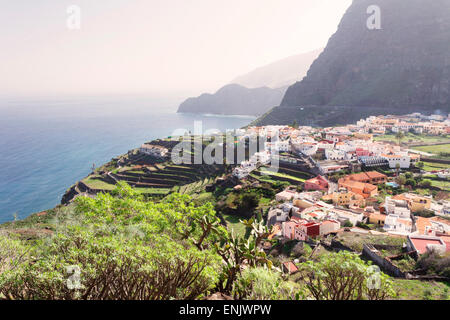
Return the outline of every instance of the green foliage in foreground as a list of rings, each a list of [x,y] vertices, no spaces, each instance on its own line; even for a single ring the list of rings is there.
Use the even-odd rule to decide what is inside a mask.
[[[17,240],[7,233],[0,234],[0,299],[92,299],[96,300],[111,299],[129,300],[146,299],[199,299],[218,291],[242,299],[291,299],[303,297],[311,299],[383,299],[391,296],[391,286],[387,276],[381,274],[381,290],[371,290],[365,281],[372,275],[368,265],[354,255],[346,253],[331,253],[323,256],[317,261],[310,261],[300,265],[304,286],[301,293],[277,271],[261,248],[271,231],[261,222],[253,219],[240,221],[246,231],[244,237],[237,237],[223,226],[210,203],[196,205],[188,195],[173,194],[158,203],[146,202],[141,194],[124,183],[120,183],[110,194],[100,194],[94,199],[83,197],[77,199],[75,211],[58,220],[54,234],[31,241]]]
[[[220,258],[210,244],[218,240],[218,236],[211,234],[205,235],[199,225],[194,224],[199,219],[215,219],[215,214],[211,205],[193,207],[188,197],[175,195],[160,203],[145,202],[140,194],[123,183],[111,194],[100,194],[96,199],[86,198],[78,198],[76,210],[79,218],[61,226],[55,235],[31,244],[0,238],[2,248],[13,246],[20,248],[21,255],[9,253],[6,257],[0,275],[0,292],[4,297],[13,299],[194,299],[214,288],[219,276]],[[200,244],[192,239],[203,239]],[[16,266],[10,267],[12,261]]]
[[[120,183],[110,194],[100,194],[95,198],[78,198],[74,216],[60,223],[54,235],[31,243],[0,236],[0,298],[13,299],[196,299],[218,290],[229,293],[244,261],[254,268],[270,263],[258,245],[269,231],[254,221],[246,221],[247,227],[253,230],[251,239],[236,239],[222,226],[210,202],[200,206],[193,205],[190,196],[175,194],[158,203],[146,202],[141,194],[124,183]]]
[[[343,251],[330,255],[324,255],[317,261],[309,261],[303,264],[300,271],[306,283],[306,290],[303,296],[312,295],[315,300],[383,300],[394,296],[393,284],[387,275],[381,272],[378,267],[373,267],[361,260],[356,254]]]
[[[281,300],[294,298],[295,294],[292,284],[284,280],[281,274],[270,270],[266,268],[246,268],[236,281],[233,292],[235,297],[239,299],[258,300]]]

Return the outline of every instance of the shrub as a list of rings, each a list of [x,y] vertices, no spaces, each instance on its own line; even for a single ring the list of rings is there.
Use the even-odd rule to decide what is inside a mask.
[[[432,181],[428,179],[426,179],[422,180],[419,184],[419,187],[426,188],[427,188],[431,187],[432,183]]]
[[[427,274],[434,274],[450,278],[450,254],[446,254],[442,256],[436,251],[432,250],[432,251],[426,253],[421,256],[418,260],[416,266],[417,269],[421,269],[425,270]]]
[[[236,299],[261,300],[280,300],[292,298],[293,294],[293,288],[288,283],[284,281],[280,273],[270,270],[267,268],[257,267],[259,268],[248,268],[244,270],[235,283],[233,290],[233,294]]]
[[[413,178],[409,178],[411,179],[407,179],[405,183],[405,184],[414,188],[415,187],[417,183],[416,182]]]
[[[142,246],[140,240],[123,238],[119,236],[103,236],[81,228],[76,227],[59,234],[48,243],[44,244],[38,249],[39,259],[34,263],[23,264],[21,267],[4,274],[1,292],[15,299],[64,300],[84,299],[102,300],[106,299],[131,300],[154,300],[175,298],[180,299],[194,299],[205,293],[215,284],[217,273],[214,269],[214,257],[194,249],[186,250],[167,239],[155,245]]]
[[[392,282],[388,276],[367,264],[355,254],[343,251],[338,253],[323,255],[317,262],[311,261],[302,264],[300,270],[306,284],[306,292],[302,292],[304,296],[311,296],[317,300],[360,300],[364,299],[373,300],[383,300],[395,295],[392,286]]]
[[[346,221],[343,226],[343,227],[348,228],[350,228],[354,226],[350,221]]]
[[[426,210],[422,210],[414,213],[416,214],[414,215],[427,218],[434,217],[435,215],[434,211],[425,209]]]
[[[76,220],[70,219],[58,225],[55,235],[46,239],[28,245],[0,237],[0,295],[10,299],[194,299],[207,295],[217,284],[221,270],[221,258],[216,251],[215,243],[220,242],[226,232],[216,216],[211,204],[196,207],[189,196],[171,195],[159,203],[145,202],[142,196],[127,185],[120,183],[111,194],[99,194],[96,199],[78,197],[76,209],[78,215]]]

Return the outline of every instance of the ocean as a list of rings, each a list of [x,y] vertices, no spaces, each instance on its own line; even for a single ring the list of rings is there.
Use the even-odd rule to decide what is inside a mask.
[[[176,114],[176,104],[169,100],[125,96],[120,98],[102,97],[95,97],[67,99],[0,99],[0,223],[13,220],[15,215],[21,220],[33,213],[52,208],[60,203],[61,197],[70,186],[89,174],[93,164],[98,166],[107,162],[113,158],[154,139],[168,137],[177,129],[193,130],[195,121],[202,121],[203,130],[214,129],[222,130],[240,128],[252,121],[253,117]]]

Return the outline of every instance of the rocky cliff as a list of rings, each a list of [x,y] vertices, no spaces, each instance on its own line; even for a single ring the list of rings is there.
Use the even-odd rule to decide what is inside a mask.
[[[323,48],[317,50],[288,57],[270,64],[256,69],[244,75],[235,78],[231,83],[239,84],[248,88],[268,87],[273,88],[287,87],[304,78],[313,62],[323,50]]]
[[[236,84],[232,84],[224,87],[219,90],[214,94],[204,94],[198,97],[188,99],[180,105],[178,112],[200,113],[211,114],[236,115],[261,115],[275,105],[279,105],[285,92],[286,88],[273,89],[266,87],[250,89]]]
[[[180,105],[178,112],[202,113],[235,115],[259,115],[263,114],[271,108],[280,104],[286,90],[288,86],[303,78],[311,65],[323,49],[313,51],[292,56],[258,68],[246,74],[236,78],[228,85],[222,88],[215,94],[204,94],[198,97],[188,99]]]
[[[337,31],[330,39],[324,51],[312,65],[307,75],[301,82],[297,82],[288,89],[282,101],[282,106],[302,106],[311,105],[324,106],[383,107],[393,110],[412,107],[421,110],[450,110],[450,0],[354,0],[342,19]],[[373,11],[368,12],[368,7],[375,4],[379,7],[381,28],[372,30],[367,27],[367,20],[373,16]]]

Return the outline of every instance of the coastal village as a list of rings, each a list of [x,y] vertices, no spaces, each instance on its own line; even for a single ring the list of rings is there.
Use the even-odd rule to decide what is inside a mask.
[[[248,146],[249,141],[262,140],[265,144],[239,164],[174,164],[170,157],[175,146],[182,140],[178,136],[149,142],[97,169],[88,177],[69,189],[62,204],[69,204],[79,196],[94,196],[100,192],[108,192],[120,181],[125,181],[150,199],[162,199],[170,193],[189,194],[195,204],[212,203],[224,224],[240,237],[246,232],[241,222],[250,219],[262,220],[271,232],[263,247],[280,272],[294,278],[306,251],[310,257],[323,251],[352,251],[379,266],[383,272],[400,279],[439,280],[448,278],[446,271],[416,267],[421,256],[435,254],[446,257],[450,252],[450,119],[448,115],[424,115],[416,113],[404,116],[372,116],[347,126],[323,128],[293,124],[289,126],[252,126],[235,130],[233,146],[223,144],[225,154],[228,147],[239,145]],[[211,142],[210,137],[203,141],[203,149]]]
[[[279,143],[267,143],[265,150],[266,156],[258,156],[265,161],[259,162],[254,158],[244,163],[232,173],[243,182],[260,165],[267,165],[274,149],[279,154],[279,162],[295,163],[294,155],[313,165],[310,171],[319,174],[303,182],[301,191],[295,186],[290,186],[275,195],[277,205],[270,208],[266,224],[274,230],[272,236],[284,240],[308,241],[310,239],[325,239],[329,236],[344,232],[368,235],[385,235],[395,238],[405,238],[404,254],[415,258],[433,250],[443,254],[450,252],[450,204],[448,192],[435,197],[431,193],[415,191],[428,182],[424,182],[423,177],[432,176],[447,182],[447,192],[450,179],[449,160],[440,161],[446,166],[439,170],[425,169],[422,159],[433,155],[404,147],[399,143],[377,141],[377,136],[382,136],[390,132],[401,141],[408,133],[435,136],[450,134],[450,119],[440,115],[427,117],[417,113],[405,116],[377,117],[373,116],[359,121],[354,125],[330,128],[270,126],[262,127],[251,127],[242,132],[244,137],[255,135],[266,135],[271,131],[281,132]],[[390,260],[389,257],[381,257],[375,245],[365,244],[363,249],[371,259],[389,269],[393,274],[403,274]],[[294,262],[288,261],[283,266],[290,273],[297,269]],[[412,179],[408,188],[402,188],[408,179]],[[450,147],[444,155],[448,158]]]
[[[248,225],[261,224],[264,236],[258,247],[288,284],[298,288],[304,285],[301,269],[305,262],[318,261],[323,257],[348,252],[376,266],[392,278],[397,299],[448,299],[448,261],[450,252],[450,119],[448,115],[427,116],[417,113],[404,116],[373,116],[350,125],[325,128],[293,124],[285,126],[251,126],[233,131],[230,144],[229,133],[202,137],[201,149],[195,150],[194,136],[172,137],[151,141],[92,170],[91,174],[68,189],[59,207],[31,215],[27,219],[1,225],[2,229],[25,240],[46,238],[56,231],[55,222],[76,207],[74,200],[80,197],[97,198],[98,194],[111,192],[120,183],[125,182],[142,195],[145,201],[164,202],[167,196],[174,193],[188,196],[194,206],[211,205],[222,224],[235,238],[246,239],[249,235]],[[195,151],[204,151],[219,137],[224,156],[233,148],[235,157],[240,146],[245,149],[246,161],[232,163],[194,164]],[[171,160],[176,146],[187,139],[194,150],[185,154],[185,163],[178,164]],[[255,151],[250,146],[252,141],[258,143]]]

